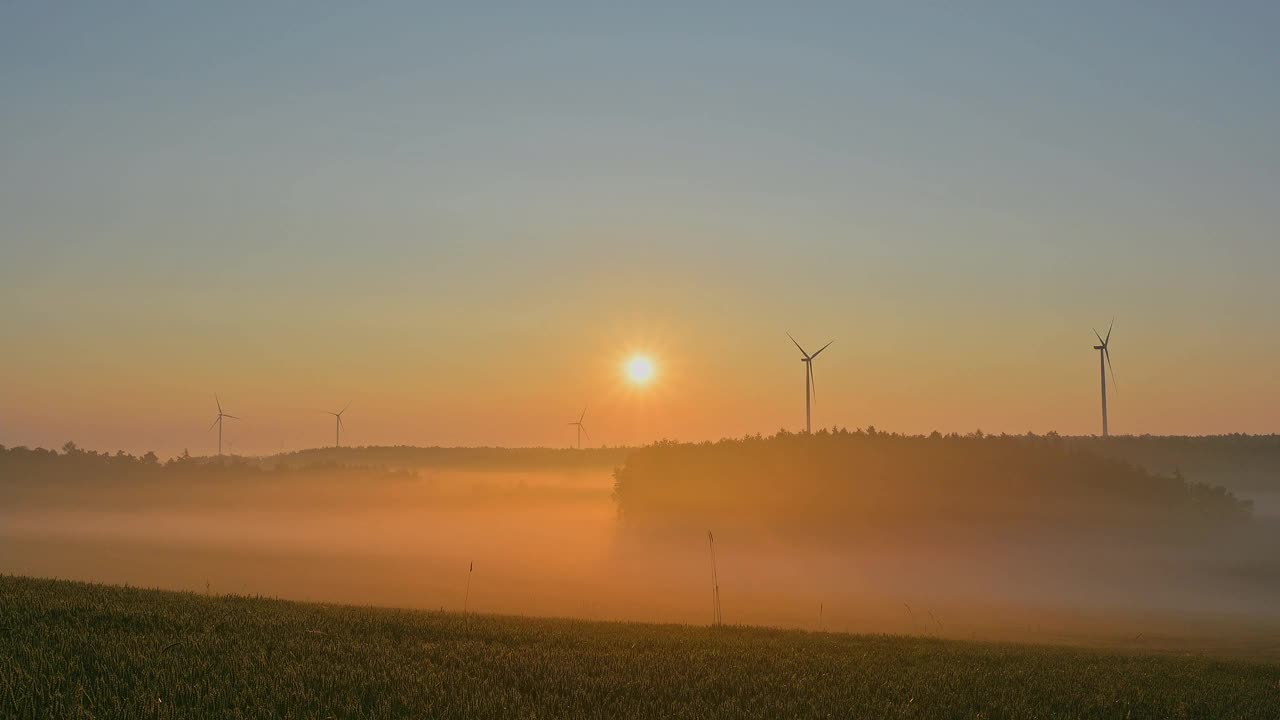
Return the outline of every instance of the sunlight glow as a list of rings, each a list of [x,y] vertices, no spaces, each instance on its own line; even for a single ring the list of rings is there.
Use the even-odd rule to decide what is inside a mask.
[[[646,384],[653,378],[654,372],[654,366],[652,361],[649,357],[642,355],[638,355],[629,359],[626,364],[626,373],[629,380],[635,384]]]

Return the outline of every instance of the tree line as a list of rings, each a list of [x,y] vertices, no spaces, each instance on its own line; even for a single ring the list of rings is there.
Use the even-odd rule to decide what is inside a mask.
[[[859,537],[884,535],[997,537],[1004,535],[1080,533],[1120,535],[1209,531],[1248,522],[1253,506],[1220,486],[1195,481],[1180,472],[1155,473],[1126,460],[1098,453],[1078,442],[1057,436],[957,435],[910,436],[878,432],[874,427],[863,430],[822,430],[811,435],[785,432],[694,444],[665,441],[633,451],[615,475],[615,497],[622,519],[631,526],[749,527],[772,532]]]
[[[396,446],[310,449],[262,457],[220,456],[192,456],[187,452],[163,461],[153,452],[135,455],[119,451],[112,453],[84,449],[68,441],[60,450],[0,446],[0,481],[39,482],[104,482],[168,477],[271,478],[294,472],[378,471],[391,474],[408,472],[419,468],[517,470],[614,468],[625,460],[628,448],[570,449],[477,447],[463,448]]]
[[[614,468],[624,462],[631,448],[619,447],[585,448],[581,449],[536,447],[523,448],[483,447],[368,446],[364,447],[336,447],[309,449],[280,454],[271,458],[272,462],[288,464],[323,462],[338,462],[368,464],[388,467],[419,468],[514,470]]]
[[[1236,490],[1267,490],[1280,491],[1280,435],[1259,435],[1229,434],[1212,436],[1156,436],[1146,435],[1072,438],[1071,443],[1076,447],[1105,456],[1124,460],[1163,474],[1181,473],[1206,483],[1223,485]]]
[[[412,475],[405,471],[368,465],[352,464],[317,458],[307,462],[283,463],[231,456],[213,457],[195,457],[186,452],[162,462],[153,451],[139,456],[119,451],[111,453],[82,449],[73,442],[67,442],[60,451],[50,449],[0,446],[0,485],[53,486],[105,486],[149,481],[248,480],[265,480],[303,474],[311,475],[374,474],[396,477]]]

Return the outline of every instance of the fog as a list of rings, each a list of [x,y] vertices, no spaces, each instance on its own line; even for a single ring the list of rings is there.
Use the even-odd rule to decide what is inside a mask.
[[[465,603],[472,612],[707,624],[711,617],[711,564],[705,529],[677,528],[656,534],[628,528],[616,509],[609,469],[558,471],[422,471],[417,478],[352,486],[307,477],[260,486],[85,491],[74,500],[8,501],[0,512],[0,572],[221,594],[265,595],[289,599],[461,611]],[[1082,540],[1064,547],[976,544],[950,547],[931,542],[873,543],[862,546],[802,542],[724,528],[715,534],[725,621],[832,631],[910,633],[965,638],[1275,653],[1280,646],[1280,574],[1257,558],[1192,558],[1155,547],[1107,547]],[[1256,498],[1260,532],[1274,532],[1280,508],[1275,496]]]

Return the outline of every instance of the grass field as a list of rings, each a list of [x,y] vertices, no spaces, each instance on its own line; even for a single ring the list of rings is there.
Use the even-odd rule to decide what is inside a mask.
[[[1006,718],[1280,718],[1280,663],[1194,656],[1125,654],[1090,650],[773,630],[584,622],[303,604],[266,599],[198,595],[2,576],[0,580],[0,718],[204,718],[665,717]]]

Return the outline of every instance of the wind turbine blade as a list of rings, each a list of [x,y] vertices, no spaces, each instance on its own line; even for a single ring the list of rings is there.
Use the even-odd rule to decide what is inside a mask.
[[[215,402],[216,402],[219,413],[220,414],[222,414],[222,408],[220,404],[220,400],[216,392],[215,395]]]
[[[585,426],[580,426],[583,433],[590,441],[591,437],[589,433],[586,429]]]
[[[1108,329],[1108,332],[1105,339],[1102,341],[1105,346],[1109,341],[1112,330],[1114,326],[1115,319],[1114,316]]]
[[[795,345],[801,352],[805,359],[809,359],[810,356],[808,354],[792,336],[791,337],[788,331],[787,335]]]
[[[216,426],[217,426],[222,417],[220,414],[213,422],[210,426],[208,430],[209,431],[210,431]]]
[[[824,350],[831,345],[833,341],[830,341],[820,349],[811,356],[810,355],[810,359],[814,359]]]
[[[585,415],[587,411],[587,406],[584,406],[584,408],[580,416],[580,420],[577,422],[581,423],[585,418]]]
[[[1105,344],[1105,342],[1102,337],[1098,332],[1096,329],[1093,329],[1094,332],[1100,344],[1106,345]]]
[[[347,411],[346,410],[350,407],[351,402],[349,401],[340,412],[336,414],[340,416]]]
[[[236,416],[225,414],[222,416],[225,418],[238,420],[242,418],[240,418]]]
[[[1106,360],[1108,368],[1112,377],[1112,385],[1118,395],[1118,383],[1116,380],[1109,353],[1109,349],[1104,345],[1104,356]]]
[[[813,370],[813,364],[811,361],[808,365],[808,369],[810,384],[810,389],[814,404],[816,404],[816,381]]]

